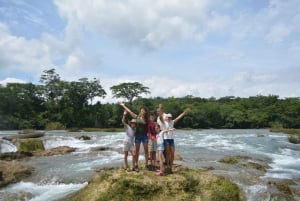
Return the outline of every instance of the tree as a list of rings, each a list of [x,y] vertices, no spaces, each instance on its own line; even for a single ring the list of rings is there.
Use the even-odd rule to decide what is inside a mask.
[[[94,98],[97,97],[104,98],[106,96],[106,92],[105,91],[101,85],[99,80],[95,78],[91,81],[90,81],[86,78],[82,78],[78,80],[82,83],[82,84],[83,89],[87,92],[87,97],[89,100],[92,105],[92,103]]]
[[[122,83],[118,85],[115,85],[109,88],[112,90],[113,97],[118,98],[122,98],[122,97],[127,99],[129,103],[131,103],[135,97],[142,97],[139,95],[144,94],[150,94],[149,88],[145,86],[138,82],[129,83],[131,82],[127,83]]]

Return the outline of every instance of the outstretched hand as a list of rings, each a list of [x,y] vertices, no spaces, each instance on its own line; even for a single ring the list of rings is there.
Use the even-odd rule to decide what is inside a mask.
[[[120,106],[125,106],[125,103],[123,102],[119,102]]]
[[[186,113],[190,112],[190,108],[186,108],[184,111],[184,113]]]

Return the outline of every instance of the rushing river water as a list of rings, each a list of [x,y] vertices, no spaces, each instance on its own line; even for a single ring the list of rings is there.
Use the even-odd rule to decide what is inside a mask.
[[[267,181],[290,180],[294,181],[293,189],[300,189],[300,145],[292,144],[288,142],[288,135],[281,133],[272,133],[265,129],[253,130],[212,130],[177,130],[175,135],[176,151],[184,160],[175,163],[201,169],[208,169],[214,174],[222,175],[237,183],[240,188],[244,190],[247,201],[254,201],[261,200],[267,190]],[[58,200],[70,194],[79,190],[87,185],[87,181],[92,177],[95,169],[100,167],[117,165],[121,166],[123,161],[122,149],[124,132],[115,133],[105,132],[74,133],[59,131],[46,132],[46,135],[42,138],[46,149],[54,148],[60,146],[68,146],[76,148],[75,152],[69,154],[44,157],[33,157],[25,162],[36,168],[32,176],[18,183],[10,185],[4,188],[0,189],[0,201],[4,198],[10,198],[13,200],[23,199],[33,201],[45,201]],[[218,162],[219,159],[230,155],[249,156],[254,162],[258,161],[265,164],[269,167],[266,173],[248,168]],[[7,140],[1,140],[1,152],[16,152],[16,147]],[[17,133],[17,131],[0,131],[0,137]],[[77,138],[83,135],[91,137],[91,140],[81,140]],[[99,147],[103,147],[110,148],[103,151],[99,151]],[[300,198],[295,196],[295,200],[300,200]],[[144,159],[141,154],[140,161]]]

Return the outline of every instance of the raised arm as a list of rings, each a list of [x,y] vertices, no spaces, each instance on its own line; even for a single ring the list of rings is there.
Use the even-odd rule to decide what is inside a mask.
[[[122,122],[125,128],[126,125],[126,122],[125,118],[127,113],[126,110],[123,112]]]
[[[175,124],[178,120],[179,120],[190,111],[190,108],[186,108],[182,113],[173,120]]]
[[[128,113],[133,117],[131,118],[136,118],[137,116],[137,114],[136,114],[130,110],[127,106],[126,107],[124,102],[120,102],[120,106],[122,106],[127,113]]]

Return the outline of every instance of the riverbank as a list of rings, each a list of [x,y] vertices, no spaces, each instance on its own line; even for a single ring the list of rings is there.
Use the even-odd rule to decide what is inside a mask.
[[[287,134],[289,134],[289,135],[288,139],[290,143],[296,144],[300,144],[300,129],[295,129],[279,128],[271,128],[270,130],[271,132],[275,132],[279,133],[279,132]]]
[[[280,132],[288,134],[299,135],[300,137],[300,129],[285,128],[271,128],[270,131],[273,132],[278,132],[276,133]]]

